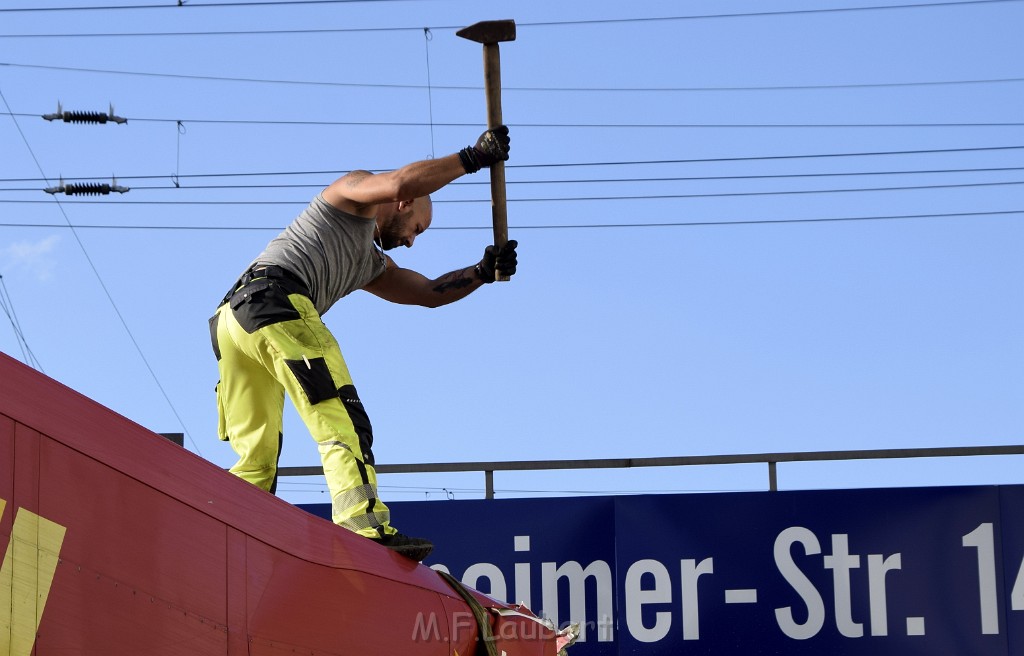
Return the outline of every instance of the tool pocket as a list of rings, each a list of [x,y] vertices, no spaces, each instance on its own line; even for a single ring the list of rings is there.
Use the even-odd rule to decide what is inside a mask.
[[[290,301],[287,291],[272,279],[260,279],[246,285],[232,296],[229,301],[234,316],[239,324],[247,333],[251,334],[262,328],[282,322],[301,318],[300,314]]]
[[[297,360],[284,360],[302,389],[305,393],[311,405],[315,405],[325,400],[338,397],[338,392],[325,359],[320,357]]]

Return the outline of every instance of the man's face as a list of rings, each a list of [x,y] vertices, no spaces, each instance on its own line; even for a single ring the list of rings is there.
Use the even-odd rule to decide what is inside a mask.
[[[421,198],[414,203],[398,211],[384,222],[379,231],[379,243],[384,250],[390,250],[399,246],[411,247],[419,235],[429,227],[431,220],[431,213],[430,208]]]

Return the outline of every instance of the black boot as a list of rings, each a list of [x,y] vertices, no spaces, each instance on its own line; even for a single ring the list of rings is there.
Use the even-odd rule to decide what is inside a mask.
[[[386,535],[382,538],[375,541],[388,548],[408,558],[420,562],[429,555],[433,548],[433,543],[426,539],[410,537],[400,533]]]

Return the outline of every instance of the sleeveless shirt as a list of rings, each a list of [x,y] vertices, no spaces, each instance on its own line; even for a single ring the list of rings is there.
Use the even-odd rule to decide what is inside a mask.
[[[254,260],[253,265],[276,265],[285,268],[307,284],[314,307],[322,315],[336,302],[353,291],[361,288],[385,271],[384,255],[376,248],[373,239],[376,221],[348,213],[332,206],[319,193],[301,214],[281,233],[270,242],[262,253]]]

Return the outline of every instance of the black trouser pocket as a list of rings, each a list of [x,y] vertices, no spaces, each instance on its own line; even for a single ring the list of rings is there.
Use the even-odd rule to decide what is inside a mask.
[[[230,297],[230,306],[238,323],[247,333],[251,334],[264,327],[278,323],[301,318],[300,314],[290,301],[287,290],[273,279],[260,279],[246,285]]]
[[[338,398],[338,393],[326,362],[323,356],[306,360],[284,360],[307,396],[310,403],[314,405],[330,398]]]

